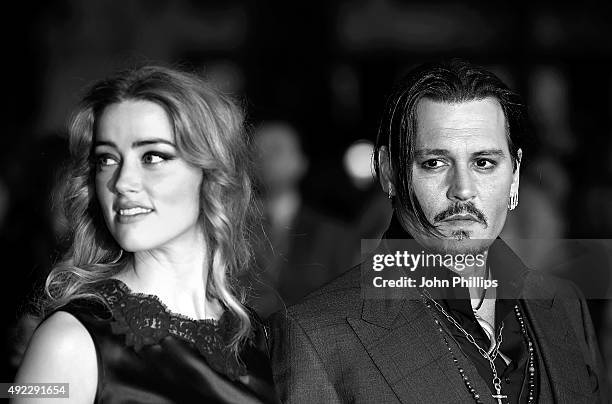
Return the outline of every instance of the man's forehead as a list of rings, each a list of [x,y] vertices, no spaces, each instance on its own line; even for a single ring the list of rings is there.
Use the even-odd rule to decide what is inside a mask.
[[[506,125],[505,117],[500,104],[495,98],[484,98],[484,99],[453,103],[441,102],[425,99],[420,100],[417,106],[417,134],[416,145],[417,149],[424,147],[440,147],[446,144],[465,144],[474,147],[501,147],[507,150]]]

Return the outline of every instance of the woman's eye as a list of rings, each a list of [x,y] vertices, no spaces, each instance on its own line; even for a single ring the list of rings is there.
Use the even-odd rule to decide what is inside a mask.
[[[480,169],[490,169],[494,167],[496,165],[495,162],[488,159],[477,159],[475,163],[476,167]]]
[[[157,164],[165,161],[167,158],[166,156],[158,153],[146,153],[143,157],[142,159],[145,164]]]
[[[118,163],[117,159],[110,155],[101,155],[96,158],[96,162],[98,167],[104,167],[111,166],[119,164]]]

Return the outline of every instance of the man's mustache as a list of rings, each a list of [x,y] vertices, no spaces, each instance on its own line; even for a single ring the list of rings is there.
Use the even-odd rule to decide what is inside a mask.
[[[486,226],[488,225],[485,215],[478,209],[475,206],[472,202],[467,202],[465,203],[456,203],[450,206],[445,210],[434,217],[433,221],[436,223],[444,220],[452,216],[457,215],[469,214],[473,216],[481,223]]]

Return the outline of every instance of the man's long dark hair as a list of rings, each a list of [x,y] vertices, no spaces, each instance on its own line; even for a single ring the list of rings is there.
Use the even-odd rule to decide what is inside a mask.
[[[398,84],[388,99],[382,117],[373,156],[376,173],[380,178],[380,151],[383,146],[387,148],[395,191],[394,208],[400,222],[408,223],[433,235],[437,234],[435,228],[427,219],[415,196],[412,184],[412,167],[417,130],[417,106],[420,100],[425,98],[436,102],[457,103],[493,98],[499,102],[505,117],[507,141],[515,170],[519,161],[518,151],[522,146],[526,128],[526,108],[520,96],[508,88],[497,76],[481,67],[459,59],[452,60],[421,65],[410,71]]]

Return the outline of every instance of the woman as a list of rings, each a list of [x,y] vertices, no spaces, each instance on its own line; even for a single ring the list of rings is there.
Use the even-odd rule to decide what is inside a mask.
[[[73,164],[68,181],[63,186],[65,208],[72,232],[72,245],[65,257],[51,272],[46,283],[47,317],[34,335],[17,376],[17,382],[69,382],[71,402],[276,402],[268,360],[265,328],[244,305],[233,290],[235,274],[247,267],[250,255],[246,234],[252,186],[247,172],[248,157],[241,112],[231,101],[193,75],[160,67],[142,67],[96,83],[85,96],[70,125],[69,138]]]

